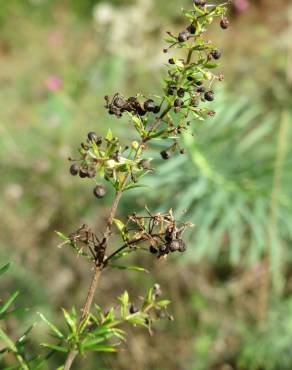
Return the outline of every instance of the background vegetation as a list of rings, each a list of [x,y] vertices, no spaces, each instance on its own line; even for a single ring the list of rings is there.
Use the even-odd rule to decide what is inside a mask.
[[[214,103],[217,116],[202,124],[198,122],[193,136],[183,137],[187,156],[178,156],[163,164],[154,152],[159,169],[156,175],[145,179],[146,188],[136,191],[122,203],[122,211],[141,209],[145,203],[153,209],[167,210],[171,206],[177,214],[194,222],[196,227],[189,236],[189,249],[183,261],[170,258],[166,263],[145,259],[142,264],[154,271],[153,282],[136,271],[127,276],[122,272],[106,273],[102,279],[97,298],[99,304],[108,305],[127,287],[130,293],[142,294],[148,284],[158,281],[172,301],[172,313],[177,320],[173,323],[162,323],[152,338],[136,329],[130,336],[123,352],[113,355],[98,355],[76,364],[76,369],[179,370],[288,370],[292,368],[291,342],[292,338],[292,262],[291,249],[292,233],[291,146],[292,48],[292,10],[287,1],[257,0],[235,0],[231,13],[232,27],[228,32],[220,32],[214,27],[212,37],[223,50],[222,71],[225,75],[225,86]],[[161,66],[167,58],[162,54],[164,30],[180,28],[179,7],[189,1],[143,0],[128,1],[62,0],[0,0],[0,189],[1,193],[0,254],[1,265],[12,260],[12,270],[1,279],[0,296],[6,298],[11,290],[20,290],[19,303],[31,309],[19,320],[9,319],[6,330],[16,337],[31,321],[37,321],[30,346],[37,352],[39,339],[48,337],[47,330],[37,319],[36,312],[40,310],[56,322],[62,307],[80,306],[89,277],[87,265],[66,250],[56,248],[59,242],[54,231],[59,230],[69,233],[85,221],[97,228],[102,227],[111,199],[110,195],[100,203],[92,198],[92,184],[72,180],[68,172],[67,158],[89,130],[105,133],[111,119],[103,108],[103,94],[120,91],[125,94],[158,92],[162,71]],[[119,121],[115,121],[116,131],[128,138],[134,134]],[[52,357],[50,368],[56,369],[57,358]]]

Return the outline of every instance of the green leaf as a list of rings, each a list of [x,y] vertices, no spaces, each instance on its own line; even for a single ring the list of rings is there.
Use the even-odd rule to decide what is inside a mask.
[[[64,234],[58,231],[55,231],[55,232],[61,240],[66,241],[70,239]]]
[[[148,187],[146,186],[148,185],[138,184],[131,184],[127,186],[123,189],[123,192],[136,188]],[[149,172],[148,170],[147,172]]]
[[[59,332],[59,329],[48,320],[46,318],[42,313],[38,312],[38,314],[42,320],[46,323],[55,334],[58,338],[63,339],[64,339],[64,336],[60,330]]]
[[[0,276],[6,272],[9,268],[10,267],[10,263],[8,263],[6,264],[0,268]]]
[[[119,297],[118,298],[121,303],[121,315],[122,319],[126,319],[127,309],[127,307],[129,303],[129,296],[127,291],[126,291]]]
[[[160,300],[162,301],[158,301],[157,303],[160,307],[164,307],[168,306],[171,302],[170,300]]]
[[[4,320],[5,319],[9,316],[19,316],[29,311],[29,309],[20,307],[18,308],[17,308],[13,310],[0,314],[0,320]]]
[[[69,351],[69,349],[65,347],[63,347],[56,345],[45,343],[41,343],[41,346],[54,350],[54,351],[68,353]]]
[[[110,267],[116,268],[121,270],[138,271],[149,273],[150,272],[146,269],[141,267],[135,266],[125,266],[119,265],[109,264]]]
[[[117,227],[121,233],[122,231],[123,233],[123,231],[125,227],[124,223],[120,220],[115,218],[114,217],[114,222]]]
[[[7,311],[7,310],[12,304],[15,300],[19,294],[18,290],[17,292],[16,292],[9,298],[7,302],[3,304],[0,308],[0,315]]]
[[[77,330],[76,318],[74,318],[74,312],[71,316],[64,308],[62,308],[63,314],[67,324],[70,331],[75,334]]]
[[[113,137],[113,135],[111,129],[108,129],[108,131],[105,138],[107,139],[105,140],[112,141]]]
[[[111,346],[108,346],[99,345],[95,346],[92,350],[91,348],[92,351],[101,352],[117,352],[117,349]]]

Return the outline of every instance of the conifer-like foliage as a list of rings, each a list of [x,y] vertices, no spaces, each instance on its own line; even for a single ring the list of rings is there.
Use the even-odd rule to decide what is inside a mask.
[[[89,225],[83,225],[69,235],[58,232],[62,246],[70,246],[74,252],[88,260],[88,267],[92,272],[92,279],[80,315],[74,308],[70,311],[63,309],[63,314],[67,325],[66,329],[59,328],[47,320],[43,314],[39,315],[47,324],[56,340],[42,345],[50,350],[50,355],[56,352],[64,353],[64,363],[59,369],[69,370],[78,355],[82,356],[90,352],[116,352],[125,338],[124,323],[146,327],[150,332],[155,321],[164,318],[171,318],[167,311],[169,300],[161,298],[162,292],[158,283],[148,291],[138,307],[132,304],[133,300],[126,291],[118,298],[118,305],[114,301],[113,306],[107,313],[93,301],[100,274],[107,268],[144,271],[142,266],[125,266],[122,261],[124,257],[130,254],[141,252],[150,253],[156,259],[167,258],[169,254],[186,252],[187,246],[183,238],[186,229],[192,227],[191,223],[177,221],[171,209],[154,214],[147,207],[141,215],[130,213],[125,221],[117,218],[119,202],[124,193],[141,186],[140,181],[145,175],[155,176],[155,170],[152,166],[148,151],[152,142],[160,141],[163,145],[163,149],[160,153],[162,160],[170,160],[175,151],[181,155],[185,153],[180,143],[180,135],[195,126],[199,121],[214,116],[215,112],[208,107],[208,103],[216,98],[214,87],[215,83],[224,79],[222,75],[217,75],[215,71],[222,52],[207,38],[206,31],[212,23],[216,23],[219,29],[227,29],[229,25],[226,15],[228,3],[216,5],[202,0],[192,1],[190,10],[183,10],[186,20],[186,28],[177,34],[167,32],[167,47],[163,50],[168,61],[166,74],[163,80],[161,95],[145,96],[141,93],[126,98],[120,91],[112,96],[105,96],[105,107],[115,119],[126,118],[137,135],[136,141],[123,144],[111,129],[105,137],[101,137],[95,132],[90,132],[80,145],[77,158],[70,158],[70,172],[72,176],[78,176],[94,183],[92,196],[98,199],[108,196],[108,187],[113,187],[115,193],[104,230],[95,233]],[[31,367],[28,362],[23,366],[24,357],[12,346],[9,350],[14,353],[19,364],[14,368],[41,368],[44,360],[40,360]],[[120,238],[120,247],[113,249],[110,237],[118,231]]]

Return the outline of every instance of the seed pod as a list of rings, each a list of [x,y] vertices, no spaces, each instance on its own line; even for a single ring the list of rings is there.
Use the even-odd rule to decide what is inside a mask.
[[[156,105],[153,111],[154,114],[158,114],[159,113],[161,108],[159,108],[161,107],[157,105],[157,107]]]
[[[194,0],[195,5],[201,7],[205,6],[206,4],[206,0]]]
[[[119,96],[117,96],[113,101],[113,105],[117,107],[118,108],[122,108],[125,104],[125,100]]]
[[[170,243],[172,241],[173,237],[173,229],[170,227],[168,227],[165,232],[165,234],[164,238],[167,243]]]
[[[168,254],[169,250],[168,252],[168,247],[165,245],[161,245],[159,248],[160,255],[163,255]]]
[[[79,166],[76,164],[72,164],[70,168],[70,173],[72,176],[76,176],[78,174],[79,170]]]
[[[205,92],[205,87],[202,86],[200,87],[196,90],[198,93],[202,93]]]
[[[153,100],[152,99],[148,99],[148,100],[144,102],[144,109],[149,112],[153,112],[156,106]]]
[[[188,25],[187,31],[191,34],[195,34],[196,32],[196,28],[194,24],[192,23],[189,27]]]
[[[223,18],[220,22],[220,25],[222,29],[227,29],[229,26],[229,22],[227,18]]]
[[[86,170],[82,168],[80,168],[79,173],[80,178],[84,178],[88,177],[88,173],[87,170]]]
[[[179,239],[179,252],[183,253],[184,252],[186,251],[187,247],[185,242],[181,239]]]
[[[179,88],[177,92],[177,96],[183,98],[185,94],[185,92],[184,88]]]
[[[220,59],[221,55],[221,51],[218,49],[213,49],[211,53],[212,57],[216,60]]]
[[[173,252],[178,251],[180,247],[180,241],[177,239],[176,239],[172,241],[169,246],[170,251]]]
[[[96,185],[96,186],[93,191],[94,196],[100,199],[104,197],[106,193],[105,187],[101,184],[100,184]]]
[[[167,160],[169,159],[171,155],[169,151],[168,150],[164,150],[160,152],[160,154],[162,158],[162,159]]]
[[[190,34],[188,33],[190,32],[184,31],[182,32],[180,32],[178,36],[178,40],[179,42],[183,42],[187,41]]]
[[[129,312],[130,314],[134,314],[138,312],[139,311],[138,308],[136,308],[132,303],[129,308]]]
[[[96,142],[98,139],[97,134],[94,132],[89,132],[87,136],[90,143],[91,142]]]
[[[213,101],[214,99],[214,92],[210,90],[211,91],[207,91],[204,95],[204,98],[208,101]]]

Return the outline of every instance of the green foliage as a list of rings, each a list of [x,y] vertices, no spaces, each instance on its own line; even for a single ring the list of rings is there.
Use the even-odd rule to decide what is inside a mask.
[[[247,368],[251,370],[258,370],[262,369],[271,370],[287,370],[291,369],[292,357],[291,349],[292,323],[291,315],[292,311],[292,299],[288,299],[280,303],[274,304],[269,313],[267,320],[258,328],[246,326],[244,329],[242,334],[244,339],[242,344],[240,353],[238,357],[238,362],[239,368]]]
[[[128,292],[126,291],[118,298],[119,306],[112,308],[105,314],[100,307],[95,304],[95,310],[88,315],[79,322],[76,311],[74,307],[70,313],[63,309],[63,314],[66,325],[66,330],[60,329],[46,318],[43,314],[39,313],[39,315],[49,328],[52,336],[56,338],[58,344],[46,343],[42,343],[42,346],[47,348],[55,352],[67,353],[77,351],[82,356],[89,352],[117,352],[122,340],[125,341],[125,331],[119,327],[129,324],[144,327],[151,331],[151,325],[160,318],[168,315],[167,310],[170,300],[160,300],[161,290],[157,284],[149,290],[142,302],[140,308],[136,308],[130,301]]]
[[[204,256],[208,256],[214,261],[222,251],[227,249],[232,263],[237,264],[243,260],[250,264],[258,261],[268,250],[273,257],[273,272],[279,271],[280,267],[278,240],[287,241],[291,240],[292,211],[291,194],[291,173],[289,169],[291,161],[291,151],[285,150],[289,138],[280,134],[284,124],[283,119],[280,114],[271,113],[267,114],[260,104],[253,104],[247,97],[234,99],[221,92],[212,106],[217,113],[215,117],[209,119],[207,123],[195,125],[193,136],[185,134],[183,138],[183,145],[188,153],[184,156],[177,156],[171,161],[158,167],[158,176],[144,180],[149,187],[145,201],[150,199],[156,203],[158,193],[161,204],[170,206],[169,198],[178,217],[182,214],[195,224],[196,230],[188,238],[192,247],[188,257],[198,261]],[[272,210],[271,206],[273,196],[277,215],[275,226],[271,220]],[[275,174],[280,172],[280,182],[275,185]],[[276,243],[272,243],[270,232],[276,237]],[[279,151],[283,151],[279,162]],[[164,190],[167,186],[167,199]],[[158,189],[157,193],[150,189]]]

